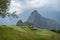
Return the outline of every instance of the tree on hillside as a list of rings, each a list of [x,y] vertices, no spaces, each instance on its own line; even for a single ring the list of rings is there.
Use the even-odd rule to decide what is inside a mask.
[[[13,12],[12,14],[6,12],[9,11],[10,4],[11,0],[0,0],[0,17],[5,18],[7,14],[8,17],[12,16],[13,17],[18,17],[14,14],[17,12]]]

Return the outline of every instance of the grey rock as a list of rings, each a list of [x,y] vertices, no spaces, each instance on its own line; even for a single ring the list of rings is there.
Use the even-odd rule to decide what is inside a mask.
[[[60,25],[54,20],[49,19],[44,17],[39,14],[37,10],[34,10],[29,17],[25,23],[27,25],[29,25],[31,22],[32,26],[34,26],[42,29],[46,29],[50,30],[54,29],[55,30],[60,30]]]

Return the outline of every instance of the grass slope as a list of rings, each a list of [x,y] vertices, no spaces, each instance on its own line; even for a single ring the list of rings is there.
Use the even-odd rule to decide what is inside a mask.
[[[11,26],[0,26],[0,40],[60,40],[60,34],[49,31],[42,29],[35,30],[31,30],[31,29],[25,26],[23,27]]]

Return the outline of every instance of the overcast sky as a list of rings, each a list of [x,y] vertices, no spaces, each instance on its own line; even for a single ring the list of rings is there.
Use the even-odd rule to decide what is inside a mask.
[[[15,14],[18,14],[24,12],[24,10],[28,10],[27,9],[29,10],[32,9],[41,8],[45,6],[50,7],[56,10],[60,11],[60,0],[12,0],[11,3],[10,8],[10,12],[12,12],[16,11],[17,13]]]
[[[26,20],[30,12],[31,13],[31,10],[34,10],[37,9],[38,11],[42,16],[50,18],[55,20],[56,19],[59,22],[60,20],[59,18],[60,18],[60,14],[59,14],[60,13],[60,0],[13,0],[11,1],[10,10],[9,12],[11,12],[11,13],[15,11],[17,12],[16,14],[20,14],[19,16],[20,16],[20,19],[22,19],[23,21],[26,21]],[[6,24],[6,25],[15,25],[18,20],[18,19],[13,19],[13,20],[10,20],[9,18],[2,19],[0,18],[0,23],[1,25],[3,24],[4,25]],[[58,19],[57,18],[58,17]],[[21,14],[22,14],[22,15]],[[59,15],[59,16],[58,15]]]

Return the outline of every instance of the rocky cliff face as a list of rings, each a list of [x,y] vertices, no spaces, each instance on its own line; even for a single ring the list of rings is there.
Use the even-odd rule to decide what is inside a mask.
[[[33,27],[37,27],[42,29],[55,30],[60,30],[60,26],[56,21],[43,17],[39,14],[37,10],[34,10],[31,14],[26,22],[24,23],[20,20],[18,21],[16,25],[19,26],[23,26],[23,24],[26,25],[32,25]]]
[[[60,26],[56,21],[42,17],[35,9],[31,14],[28,19],[25,23],[27,25],[31,24],[30,23],[34,26],[39,28],[53,30],[51,29],[59,30],[60,28]]]

